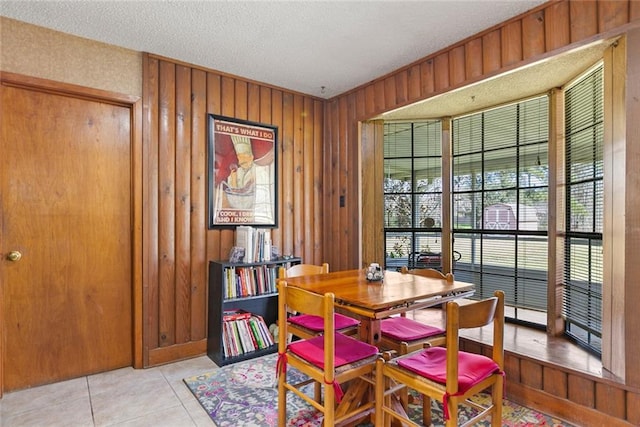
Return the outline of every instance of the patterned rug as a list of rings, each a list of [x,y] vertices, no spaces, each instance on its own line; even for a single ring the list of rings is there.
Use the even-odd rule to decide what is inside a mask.
[[[276,355],[273,354],[251,360],[226,366],[212,372],[184,379],[184,381],[217,426],[222,427],[234,427],[238,426],[265,427],[277,425],[277,405],[278,393],[275,372]],[[503,426],[512,427],[542,426],[559,427],[573,427],[568,424],[541,413],[505,400],[503,407]],[[292,393],[287,393],[288,426],[320,426],[322,418],[318,412],[300,398]],[[409,411],[410,418],[420,424],[422,411],[420,397],[412,393]],[[432,420],[434,426],[442,426],[442,407],[439,402],[432,401]],[[293,381],[302,380],[306,377],[294,368],[288,367],[287,372],[288,378]],[[471,410],[466,408],[459,411],[460,422],[467,420]],[[490,421],[486,420],[476,424],[480,426],[490,426]],[[479,400],[490,400],[490,395],[482,395]],[[305,391],[311,395],[313,390],[310,384]],[[372,425],[363,423],[363,427]]]

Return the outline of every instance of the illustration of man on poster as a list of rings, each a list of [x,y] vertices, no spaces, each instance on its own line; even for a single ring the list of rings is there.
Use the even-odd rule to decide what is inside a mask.
[[[215,126],[215,183],[216,195],[214,219],[217,224],[271,224],[275,222],[274,215],[275,167],[274,156],[275,131],[269,130],[255,129],[248,125],[243,125],[236,123],[227,123],[219,121]]]

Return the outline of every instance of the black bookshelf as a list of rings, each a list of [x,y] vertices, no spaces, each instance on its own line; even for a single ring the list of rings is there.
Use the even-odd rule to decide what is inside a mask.
[[[277,343],[272,346],[230,357],[225,357],[223,345],[223,311],[235,309],[243,310],[261,316],[268,326],[277,321],[278,307],[277,292],[258,292],[254,295],[242,296],[230,296],[229,286],[225,288],[225,279],[229,269],[247,269],[264,268],[275,269],[276,277],[279,267],[283,266],[287,268],[292,265],[301,263],[301,258],[280,258],[276,260],[250,263],[233,263],[222,261],[209,261],[209,268],[208,331],[207,348],[207,355],[219,366],[230,364],[272,353],[277,352]],[[277,289],[275,282],[268,285],[272,289]],[[271,275],[269,281],[274,279]]]

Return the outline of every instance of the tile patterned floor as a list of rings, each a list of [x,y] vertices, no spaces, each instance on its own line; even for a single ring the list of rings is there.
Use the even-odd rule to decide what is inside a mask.
[[[36,427],[125,426],[129,427],[144,426],[172,427],[193,426],[212,426],[213,422],[181,379],[216,369],[216,365],[206,356],[196,358],[158,367],[140,370],[125,368],[19,391],[6,393],[0,401],[0,427]]]

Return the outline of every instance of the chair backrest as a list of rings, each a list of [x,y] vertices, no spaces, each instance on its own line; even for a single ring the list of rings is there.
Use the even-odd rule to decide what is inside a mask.
[[[493,297],[463,305],[459,305],[456,301],[449,301],[446,306],[446,336],[447,358],[447,391],[454,394],[457,390],[459,339],[459,330],[464,329],[479,328],[493,323],[493,343],[492,358],[500,368],[504,369],[504,291],[496,290]]]
[[[429,268],[423,269],[409,269],[405,266],[401,266],[401,273],[406,274],[411,274],[418,275],[424,277],[443,279],[453,283],[454,279],[454,275],[451,273],[444,274],[438,270]]]
[[[329,273],[329,263],[324,263],[320,265],[308,264],[297,264],[285,269],[282,265],[279,269],[278,277],[282,278],[289,277],[293,277],[316,274],[322,274]]]
[[[321,316],[324,320],[324,331],[334,331],[334,303],[335,297],[333,293],[328,293],[321,295],[299,288],[288,285],[285,279],[278,279],[278,325],[279,329],[278,350],[279,354],[285,354],[288,342],[287,336],[288,332],[287,312],[297,311],[306,314]],[[333,333],[323,333],[324,341],[324,352],[325,380],[328,382],[332,382],[334,378],[333,368],[335,363],[334,359],[335,337]]]

